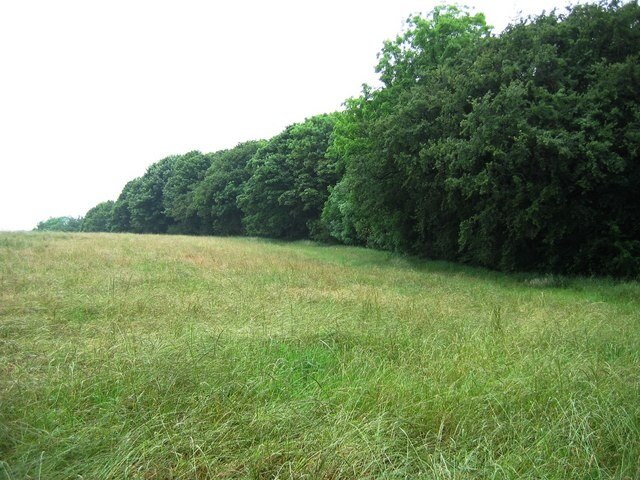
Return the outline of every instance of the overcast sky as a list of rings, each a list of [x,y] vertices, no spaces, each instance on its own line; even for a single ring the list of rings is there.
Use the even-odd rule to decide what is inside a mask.
[[[115,200],[126,182],[142,174],[150,164],[169,155],[196,150],[209,152],[231,147],[241,141],[271,137],[290,124],[316,114],[338,110],[345,99],[359,94],[361,83],[375,83],[374,65],[383,41],[399,33],[408,14],[429,11],[440,2],[425,0],[321,0],[237,0],[233,1],[83,0],[10,0],[0,2],[0,230],[30,229],[50,216],[81,215],[100,201]],[[536,14],[568,3],[560,0],[522,0],[518,1],[470,0],[464,3],[485,14],[497,32],[521,14]]]

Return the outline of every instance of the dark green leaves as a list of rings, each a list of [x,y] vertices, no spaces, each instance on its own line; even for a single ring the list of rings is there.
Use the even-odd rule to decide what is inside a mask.
[[[321,115],[309,119],[300,124],[294,124],[272,139],[258,151],[251,161],[252,174],[238,200],[239,205],[245,214],[244,224],[249,235],[269,236],[279,238],[301,238],[321,235],[320,222],[320,213],[329,194],[328,188],[334,185],[338,179],[338,169],[336,160],[327,153],[335,119],[334,115]]]
[[[521,21],[492,37],[483,15],[454,7],[438,7],[426,17],[409,17],[405,32],[384,44],[377,67],[383,87],[375,89],[364,85],[361,97],[347,100],[344,113],[315,116],[290,127],[266,142],[249,142],[211,154],[196,152],[166,158],[151,166],[143,176],[128,183],[115,204],[102,203],[87,213],[84,229],[160,233],[180,233],[328,239],[502,269],[629,276],[640,275],[640,12],[637,2],[574,6],[564,14],[552,13]]]
[[[39,222],[35,230],[40,231],[49,231],[72,232],[80,231],[82,224],[82,218],[78,218],[66,216],[60,217],[53,217],[43,221]]]
[[[88,211],[82,221],[82,225],[81,230],[87,232],[107,232],[111,231],[114,209],[115,202],[110,201],[100,203]]]
[[[211,165],[202,181],[195,186],[193,200],[193,207],[201,221],[203,228],[203,232],[218,235],[240,235],[244,233],[244,228],[242,222],[243,214],[238,205],[237,198],[244,190],[245,184],[252,174],[248,163],[259,148],[264,145],[264,142],[250,141],[238,145],[233,149],[213,154]]]
[[[427,18],[410,18],[406,33],[384,46],[378,67],[384,87],[378,91],[365,90],[361,98],[348,101],[346,113],[336,129],[335,148],[347,170],[325,207],[323,218],[333,238],[433,257],[462,261],[507,270],[544,270],[560,272],[636,275],[640,272],[640,234],[638,216],[640,211],[639,109],[639,10],[637,3],[577,6],[564,17],[551,13],[511,27],[499,37],[489,37],[482,18],[454,8],[438,8]]]

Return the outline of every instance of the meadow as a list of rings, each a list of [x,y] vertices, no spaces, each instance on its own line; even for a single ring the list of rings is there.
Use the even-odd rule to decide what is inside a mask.
[[[55,233],[0,233],[0,478],[9,479],[421,479],[549,478],[640,479],[640,283],[600,279],[505,274],[352,247],[319,245],[309,242],[286,243],[254,239],[120,234],[60,234]]]

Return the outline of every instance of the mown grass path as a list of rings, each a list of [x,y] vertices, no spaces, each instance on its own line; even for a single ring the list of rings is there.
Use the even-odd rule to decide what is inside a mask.
[[[0,234],[0,478],[66,479],[347,478],[559,478],[640,478],[640,287],[639,283],[510,276],[434,262],[421,262],[371,250],[300,243],[288,244],[249,239],[95,234]]]

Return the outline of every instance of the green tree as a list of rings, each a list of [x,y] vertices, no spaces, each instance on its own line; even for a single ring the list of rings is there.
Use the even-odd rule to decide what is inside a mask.
[[[81,230],[85,232],[107,232],[111,231],[115,201],[107,201],[106,202],[102,202],[92,208],[86,213],[82,222]]]
[[[133,232],[131,222],[131,201],[136,196],[141,187],[142,182],[142,178],[137,178],[128,182],[123,189],[115,203],[113,209],[113,214],[111,226],[111,231],[116,232]]]
[[[327,155],[327,150],[330,140],[336,115],[315,116],[302,123],[289,126],[280,134],[273,138],[263,147],[259,149],[251,161],[252,175],[246,183],[243,192],[238,198],[238,203],[245,215],[243,221],[248,235],[269,236],[279,238],[302,238],[321,235],[320,214],[329,193],[328,189],[335,184],[338,178],[338,167],[335,158]]]
[[[163,189],[163,196],[164,212],[174,223],[170,228],[170,232],[192,234],[203,233],[203,227],[201,223],[201,218],[197,215],[197,211],[194,207],[194,192],[204,177],[212,162],[213,154],[203,154],[197,151],[192,151],[175,159],[171,173],[166,182]]]
[[[513,25],[498,37],[490,37],[482,18],[450,7],[436,10],[426,19],[410,18],[408,31],[394,42],[385,43],[378,68],[384,86],[378,90],[365,89],[361,98],[349,100],[343,120],[336,125],[333,149],[345,164],[345,175],[328,200],[322,219],[336,239],[509,270],[538,270],[559,272],[637,275],[640,271],[639,186],[639,97],[640,11],[637,2],[577,6],[562,16],[554,12]]]
[[[440,240],[451,237],[451,229],[456,229],[455,220],[436,214],[441,209],[442,192],[436,187],[438,172],[433,165],[426,164],[421,152],[440,138],[455,135],[469,101],[454,91],[456,77],[473,59],[472,51],[481,40],[489,37],[489,30],[482,15],[473,15],[454,7],[439,7],[426,18],[415,16],[408,19],[406,31],[394,40],[385,43],[377,67],[384,88],[374,90],[366,86],[361,97],[347,101],[345,114],[337,124],[332,149],[344,164],[345,174],[326,206],[323,219],[332,236],[342,241],[361,242],[372,246],[401,251],[417,251],[423,249],[417,245],[429,243],[430,254],[442,257],[451,250],[450,240],[439,246],[432,238],[424,238],[425,220],[416,218],[417,209],[430,211],[429,220],[434,222],[441,231]]]
[[[129,196],[128,205],[130,216],[130,231],[137,233],[166,233],[174,223],[173,219],[166,214],[164,202],[164,190],[165,186],[173,174],[176,163],[180,156],[170,156],[151,165],[132,190]]]
[[[244,233],[244,228],[242,222],[243,215],[237,203],[237,198],[243,191],[246,182],[251,176],[249,162],[259,148],[264,146],[265,142],[259,141],[249,141],[238,145],[232,149],[218,152],[212,155],[212,162],[205,176],[194,190],[192,208],[197,214],[200,219],[203,233],[208,233],[216,235],[240,235]]]
[[[640,169],[637,149],[640,127],[638,120],[640,34],[632,26],[640,21],[638,4],[579,5],[564,17],[554,13],[514,26],[492,44],[482,61],[477,61],[474,67],[480,75],[488,75],[492,64],[504,65],[497,82],[473,102],[472,109],[462,122],[462,134],[451,146],[448,168],[448,195],[455,195],[473,207],[460,222],[459,253],[461,259],[508,270],[532,269],[576,273],[631,275],[640,273],[640,232],[635,214],[640,208],[637,192]]]
[[[52,217],[44,221],[39,222],[34,230],[41,231],[49,231],[72,232],[76,232],[80,231],[82,223],[82,217],[77,217],[64,216],[60,217]]]

